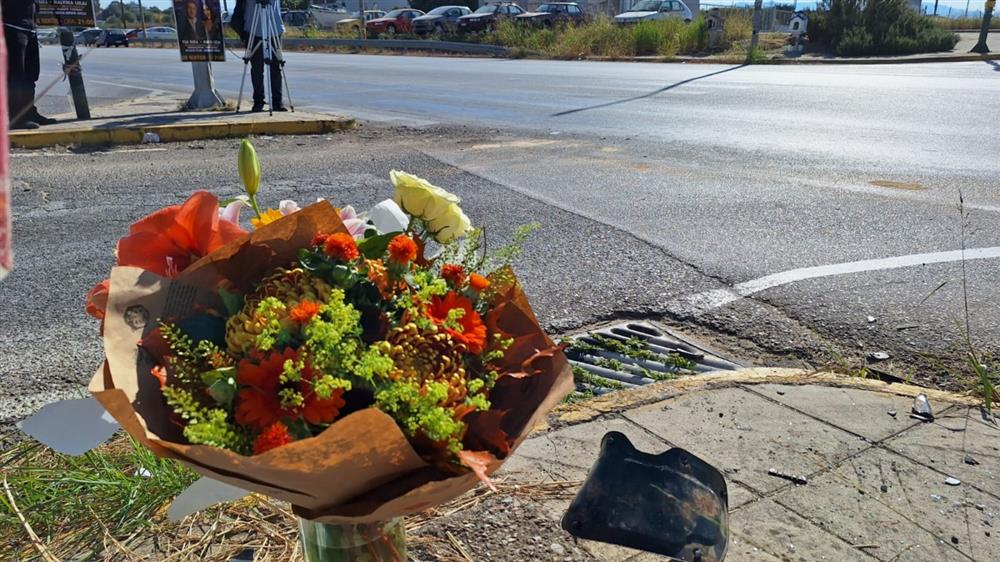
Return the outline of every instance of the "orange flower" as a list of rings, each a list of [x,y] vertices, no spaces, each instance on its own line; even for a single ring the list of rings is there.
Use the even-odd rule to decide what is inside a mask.
[[[291,309],[289,313],[290,320],[300,324],[307,324],[315,316],[320,312],[321,306],[320,304],[309,300],[303,300]]]
[[[272,352],[259,363],[249,359],[244,359],[239,362],[237,372],[237,381],[240,386],[234,419],[241,425],[255,427],[262,430],[279,421],[284,414],[281,407],[278,392],[284,361],[297,359],[297,352],[288,347],[284,352]]]
[[[317,374],[307,365],[302,374],[302,379],[298,384],[298,389],[304,398],[302,406],[292,409],[282,408],[278,393],[282,388],[280,380],[286,360],[296,361],[300,358],[298,352],[287,347],[283,352],[272,351],[259,364],[247,359],[241,360],[237,370],[237,381],[242,388],[239,392],[235,414],[236,421],[241,425],[253,427],[263,430],[283,418],[303,417],[310,424],[330,423],[338,416],[345,403],[342,397],[343,389],[336,389],[329,399],[321,399],[313,392],[310,382]]]
[[[441,269],[441,275],[452,287],[457,288],[463,286],[466,279],[465,272],[462,266],[454,264],[444,264]]]
[[[465,344],[467,349],[472,353],[480,353],[484,349],[486,340],[486,327],[480,316],[473,308],[470,300],[454,292],[449,292],[443,297],[434,296],[426,313],[435,323],[442,327],[456,340]],[[449,312],[455,309],[460,309],[464,311],[463,316],[457,320],[458,328],[448,327]]]
[[[284,216],[281,211],[277,209],[270,208],[259,216],[261,217],[254,217],[250,219],[251,224],[256,230],[266,225],[276,221]]]
[[[161,365],[157,365],[151,369],[151,374],[158,380],[161,390],[166,386],[167,382],[167,372],[165,368]]]
[[[476,273],[472,273],[469,277],[469,284],[471,288],[477,292],[482,292],[490,286],[490,281],[485,277],[481,275]]]
[[[329,236],[324,243],[324,250],[326,254],[336,259],[344,261],[353,261],[359,257],[359,251],[356,243],[354,239],[350,234],[344,233],[336,233]]]
[[[399,264],[406,264],[416,259],[418,251],[417,244],[408,236],[401,234],[394,237],[389,243],[388,248],[390,260]]]
[[[319,233],[314,236],[311,242],[311,246],[315,247],[318,246],[324,246],[326,241],[329,238],[329,234],[323,233]]]
[[[247,233],[237,225],[219,218],[218,200],[211,192],[197,191],[181,205],[170,206],[155,212],[141,219],[132,225],[127,236],[119,240],[117,247],[117,265],[139,267],[165,277],[175,277],[195,261]],[[97,284],[87,295],[87,312],[98,318],[103,318],[107,302],[107,281]]]
[[[286,425],[280,422],[274,422],[258,435],[253,445],[253,454],[258,455],[293,442],[294,438],[290,434]]]

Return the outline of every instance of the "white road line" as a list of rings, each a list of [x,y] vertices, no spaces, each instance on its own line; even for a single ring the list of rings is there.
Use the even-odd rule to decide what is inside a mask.
[[[886,270],[940,263],[956,262],[963,260],[963,252],[959,250],[908,255],[795,269],[773,274],[738,284],[729,289],[719,289],[700,293],[671,301],[667,306],[671,310],[697,314],[721,307],[745,297],[776,287],[804,280],[855,273]],[[964,260],[996,259],[1000,257],[1000,246],[968,249],[964,253]]]

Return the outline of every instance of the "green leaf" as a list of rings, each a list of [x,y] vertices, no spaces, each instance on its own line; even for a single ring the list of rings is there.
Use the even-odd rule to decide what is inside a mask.
[[[240,312],[244,305],[244,299],[242,295],[228,291],[224,288],[220,288],[218,291],[228,316],[232,316]]]
[[[218,369],[206,372],[202,374],[202,381],[207,387],[208,394],[221,405],[229,405],[234,398],[237,390],[237,385],[235,377],[235,367],[224,367]]]
[[[388,246],[392,239],[402,232],[392,232],[363,239],[357,242],[358,247],[361,253],[368,259],[377,259],[382,257],[387,250]]]

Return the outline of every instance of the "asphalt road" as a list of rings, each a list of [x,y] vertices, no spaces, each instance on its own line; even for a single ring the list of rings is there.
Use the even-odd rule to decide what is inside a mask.
[[[272,198],[326,196],[365,207],[388,194],[388,169],[411,169],[463,195],[472,217],[501,237],[515,224],[539,219],[544,225],[519,267],[543,322],[557,332],[623,317],[659,318],[721,347],[740,359],[767,364],[862,364],[866,354],[884,349],[894,358],[880,366],[901,376],[955,388],[966,384],[961,369],[942,374],[937,358],[955,368],[962,360],[966,282],[973,342],[979,350],[1000,353],[1000,64],[966,63],[877,66],[752,67],[289,54],[288,70],[297,107],[349,113],[371,123],[358,135],[261,141]],[[110,247],[131,220],[202,185],[227,195],[236,191],[232,141],[165,146],[152,152],[34,153],[14,157],[17,271],[0,286],[0,353],[6,358],[0,378],[0,401],[30,389],[73,388],[97,361],[96,325],[80,312],[83,292],[110,266]],[[96,50],[85,59],[85,77],[113,87],[186,92],[191,71],[169,50]],[[242,65],[231,62],[214,66],[222,92],[235,94]],[[970,255],[964,268],[956,253],[964,239]],[[962,191],[966,217],[956,209]]]

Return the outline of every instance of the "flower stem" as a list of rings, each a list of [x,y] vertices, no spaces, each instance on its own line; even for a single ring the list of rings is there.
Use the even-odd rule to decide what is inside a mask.
[[[256,194],[250,196],[250,202],[252,209],[255,213],[258,219],[262,218],[262,214],[260,211],[256,198]]]

